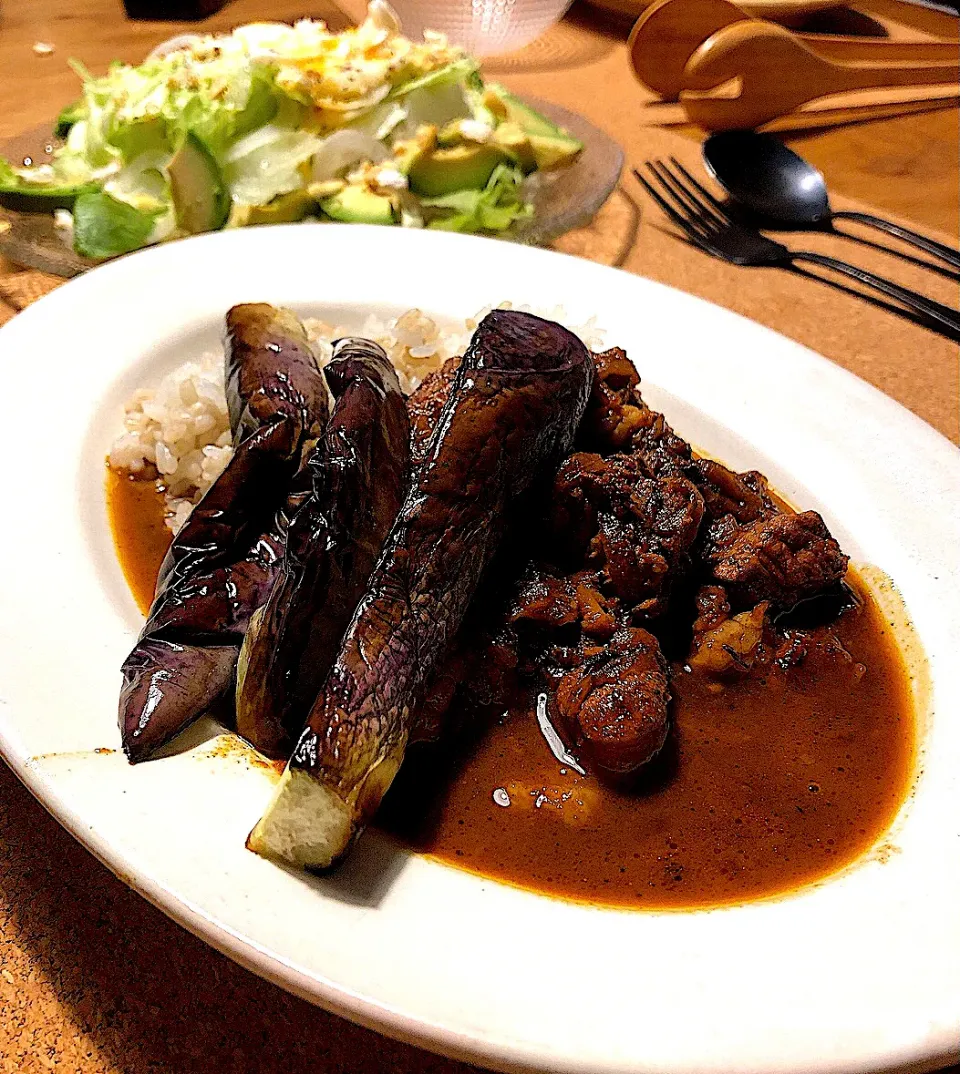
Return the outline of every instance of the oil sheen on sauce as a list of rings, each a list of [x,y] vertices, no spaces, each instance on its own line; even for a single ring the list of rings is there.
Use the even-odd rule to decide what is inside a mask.
[[[523,707],[468,730],[452,745],[412,747],[381,812],[380,825],[414,849],[480,874],[549,894],[596,904],[653,909],[684,909],[725,905],[781,894],[834,873],[868,850],[884,832],[907,794],[913,773],[916,729],[908,678],[889,624],[853,572],[849,580],[862,598],[862,607],[844,613],[833,630],[852,660],[810,659],[792,672],[723,685],[673,664],[674,724],[668,745],[630,792],[608,788],[558,762],[549,750],[531,707]],[[159,566],[170,539],[162,519],[162,502],[152,484],[108,476],[109,503],[119,559],[140,608],[148,608]]]

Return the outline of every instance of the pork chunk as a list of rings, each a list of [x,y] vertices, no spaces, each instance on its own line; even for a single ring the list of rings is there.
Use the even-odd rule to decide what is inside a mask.
[[[622,776],[632,772],[653,758],[664,744],[669,727],[668,710],[670,696],[667,665],[655,638],[644,629],[628,627],[617,631],[605,646],[560,679],[556,693],[556,707],[578,755],[607,773]]]
[[[579,453],[570,456],[559,469],[554,485],[553,530],[572,558],[585,558],[590,567],[600,572],[605,589],[639,614],[651,617],[663,612],[673,582],[689,566],[689,552],[697,536],[703,514],[703,499],[693,485],[681,476],[656,479],[645,476],[642,464],[632,456]]]
[[[821,516],[815,510],[796,514],[775,514],[745,526],[737,525],[730,515],[726,524],[711,528],[705,558],[713,579],[724,586],[734,607],[745,608],[766,600],[779,609],[792,607],[801,600],[815,595],[841,579],[846,571],[849,560],[829,532]]]

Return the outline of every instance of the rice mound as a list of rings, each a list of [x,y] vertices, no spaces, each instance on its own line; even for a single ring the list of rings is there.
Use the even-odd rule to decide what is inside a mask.
[[[109,467],[118,473],[156,482],[164,494],[166,524],[175,534],[232,457],[233,450],[224,385],[224,353],[209,352],[186,362],[165,376],[154,389],[138,389],[124,405],[124,432],[115,439],[107,459]],[[419,309],[412,309],[389,321],[372,315],[357,329],[327,323],[314,317],[303,322],[322,368],[331,358],[333,341],[349,334],[374,339],[384,348],[396,370],[402,388],[407,395],[451,356],[463,353],[477,324],[494,306],[490,306],[463,323],[462,327],[446,330]],[[504,302],[499,307],[535,313],[567,325],[592,350],[601,349],[604,339],[593,318],[581,325],[567,324],[562,307],[546,311]]]

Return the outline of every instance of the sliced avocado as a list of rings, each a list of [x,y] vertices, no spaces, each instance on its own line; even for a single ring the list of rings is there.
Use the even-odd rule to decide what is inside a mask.
[[[222,229],[228,218],[231,200],[216,162],[211,152],[194,133],[188,132],[182,144],[171,159],[166,169],[178,226],[190,234]]]
[[[376,194],[360,186],[347,186],[340,192],[320,201],[320,209],[333,220],[350,223],[363,223],[387,225],[395,223],[397,218],[393,203],[389,197]]]
[[[308,193],[302,190],[296,190],[285,194],[279,195],[263,206],[236,204],[232,206],[225,226],[232,227],[295,222],[302,220],[316,203]]]
[[[416,193],[429,197],[441,196],[457,190],[470,189],[483,189],[495,168],[507,158],[503,150],[492,142],[487,144],[467,144],[447,149],[437,149],[422,156],[414,162],[408,173],[410,186]]]
[[[511,121],[507,121],[500,124],[494,131],[492,137],[496,145],[526,173],[533,171],[538,167],[543,167],[537,158],[532,145],[532,139],[521,129],[519,125]]]
[[[532,135],[529,139],[537,169],[548,169],[571,160],[576,157],[582,148],[581,143],[567,137],[553,138],[544,136]]]
[[[393,164],[403,175],[408,175],[416,163],[426,155],[436,149],[438,132],[436,125],[426,124],[420,127],[412,138],[395,143]]]
[[[568,148],[564,160],[573,156],[583,148],[582,143],[567,132],[550,121],[534,109],[517,98],[500,85],[487,86],[487,92],[501,101],[508,121],[515,123],[529,136],[532,143],[535,138],[549,139],[551,143],[562,143]],[[538,160],[538,167],[545,167]]]
[[[17,174],[11,165],[0,159],[0,203],[3,207],[21,212],[49,213],[56,209],[71,209],[79,195],[100,189],[96,183],[69,184],[28,180]]]

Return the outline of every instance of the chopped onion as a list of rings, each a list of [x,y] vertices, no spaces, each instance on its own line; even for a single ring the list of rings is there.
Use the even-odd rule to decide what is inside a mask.
[[[162,58],[176,51],[188,50],[203,40],[202,35],[188,33],[175,36],[160,43],[151,50],[146,57],[147,61]]]
[[[312,181],[321,182],[341,176],[356,164],[368,161],[378,163],[387,158],[389,154],[383,145],[373,137],[360,131],[349,129],[342,129],[326,137],[312,157]]]

